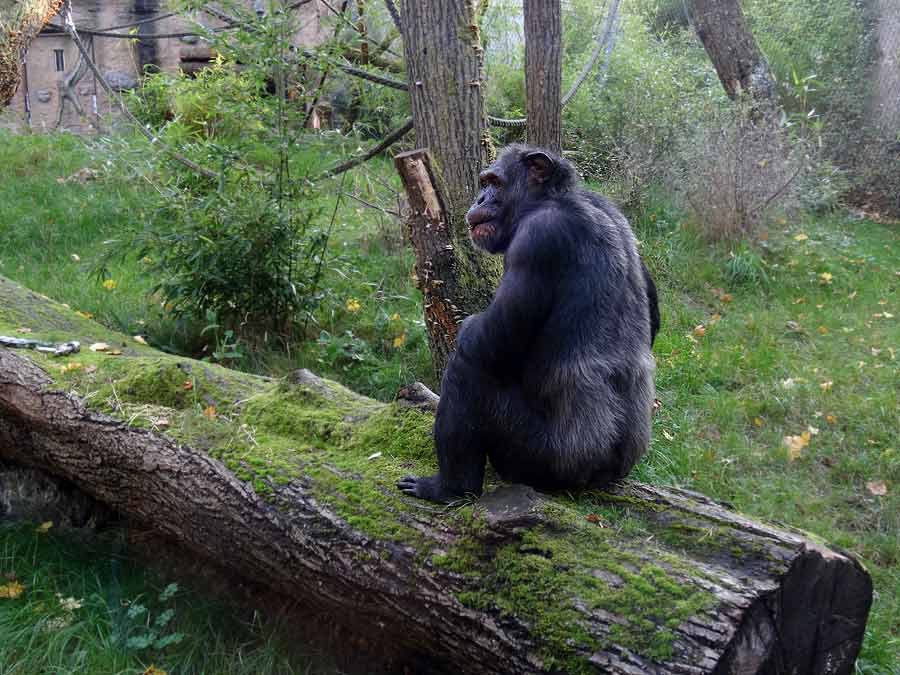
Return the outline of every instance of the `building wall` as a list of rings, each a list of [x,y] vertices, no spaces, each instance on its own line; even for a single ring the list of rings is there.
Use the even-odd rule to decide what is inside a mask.
[[[63,100],[64,82],[78,68],[80,56],[72,40],[66,35],[53,34],[52,26],[34,40],[27,54],[21,84],[0,124],[16,127],[30,123],[31,128],[38,131],[48,131],[59,127],[77,132],[88,132],[96,115],[104,116],[115,110],[90,71],[85,69],[83,75],[69,91],[80,107],[83,114],[68,100]],[[111,84],[127,87],[136,85],[145,65],[152,64],[167,72],[194,71],[210,56],[209,46],[195,38],[148,40],[140,41],[87,35],[82,32],[82,40],[93,50],[95,63]],[[166,0],[73,0],[73,17],[77,28],[102,30],[155,16],[166,11]],[[300,23],[294,44],[314,45],[326,38],[322,20],[327,10],[317,0],[297,8]],[[187,19],[178,16],[138,26],[138,34],[165,34],[191,31],[191,23]],[[64,71],[58,71],[55,50],[63,50]],[[209,26],[221,25],[206,14],[197,17]],[[59,15],[50,22],[61,26],[63,16]],[[112,32],[127,33],[133,28],[120,28]],[[30,113],[26,109],[26,96]]]

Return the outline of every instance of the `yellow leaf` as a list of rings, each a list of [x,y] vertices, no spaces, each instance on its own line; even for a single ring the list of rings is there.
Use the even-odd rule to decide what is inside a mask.
[[[35,531],[42,534],[48,532],[53,526],[53,521],[46,521],[37,527]]]
[[[800,242],[804,241],[808,239],[807,235],[803,233],[800,233],[795,236],[794,235],[794,240]]]
[[[833,383],[832,381],[826,381],[819,384],[820,388],[824,391],[829,391],[832,389]]]
[[[0,599],[15,599],[21,596],[24,592],[24,586],[20,583],[16,581],[12,581],[4,585],[0,585]]]
[[[74,262],[78,262],[81,260],[79,255],[74,253],[72,255],[71,253],[71,258]]]
[[[721,297],[722,302],[727,303],[728,303],[732,302],[733,298],[733,296],[729,293],[724,293]]]
[[[144,337],[140,335],[136,335],[132,337],[134,341],[141,344],[146,345],[147,343]]]
[[[117,287],[117,283],[115,280],[111,279],[107,279],[103,282],[102,286],[108,290],[113,290]]]
[[[106,353],[109,355],[112,356],[121,356],[123,351],[119,350],[112,350]]]
[[[155,665],[150,665],[144,670],[142,675],[167,675],[167,672],[154,666]]]
[[[823,325],[820,325],[817,330],[821,335],[825,335],[829,332],[827,328]]]
[[[406,341],[406,335],[405,333],[398,336],[393,339],[393,348],[399,348],[403,347]]]
[[[401,318],[399,314],[397,313],[395,313],[390,316],[390,320],[393,321],[400,321]]]
[[[674,440],[674,436],[664,429],[662,432],[664,437],[668,440],[670,441]]]
[[[834,415],[828,414],[830,415],[826,415],[825,419],[828,424],[832,425],[836,424],[837,420],[837,419]]]
[[[108,351],[109,347],[108,343],[101,342],[90,345],[89,350],[96,352],[103,352]]]
[[[830,272],[823,272],[818,275],[821,284],[829,284],[832,282],[833,276]]]
[[[86,319],[90,319],[94,318],[92,313],[79,310],[78,311],[77,309],[76,314]]]
[[[793,461],[800,457],[802,453],[802,449],[809,444],[811,436],[809,432],[805,431],[799,435],[793,436],[795,435],[785,436],[782,441],[788,450],[788,457],[790,461]]]
[[[854,299],[857,295],[858,291],[853,291],[848,295],[848,299]]]
[[[715,313],[710,316],[709,322],[710,324],[714,324],[720,321],[722,318],[721,314],[717,313]]]
[[[885,482],[881,480],[876,481],[870,481],[865,484],[867,488],[871,494],[879,496],[883,496],[887,494],[887,486]]]
[[[16,328],[16,332],[25,334],[34,332],[31,328],[23,327],[22,327],[17,329]]]
[[[357,299],[353,298],[349,298],[346,303],[346,310],[351,313],[357,313],[361,308],[361,303]]]
[[[753,419],[754,426],[758,428],[762,428],[764,424],[764,420],[761,417],[757,416]]]
[[[203,410],[203,415],[209,419],[213,419],[216,418],[217,414],[216,408],[213,406],[209,406]]]

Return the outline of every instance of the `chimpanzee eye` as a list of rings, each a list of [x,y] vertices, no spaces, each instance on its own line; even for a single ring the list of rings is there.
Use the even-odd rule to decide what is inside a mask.
[[[503,186],[503,182],[499,175],[491,171],[486,171],[479,175],[479,184],[482,189],[488,186],[499,188]]]

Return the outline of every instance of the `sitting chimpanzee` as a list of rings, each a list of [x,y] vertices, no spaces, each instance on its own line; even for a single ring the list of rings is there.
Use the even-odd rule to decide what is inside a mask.
[[[435,427],[439,474],[429,477],[404,477],[397,485],[404,493],[442,503],[468,493],[481,494],[487,457],[502,478],[544,489],[600,487],[627,474],[648,447],[654,397],[652,344],[659,326],[656,288],[637,251],[635,238],[624,216],[602,196],[579,187],[575,170],[566,160],[537,149],[514,144],[480,175],[481,191],[466,217],[474,243],[491,253],[505,253],[503,278],[488,309],[466,319],[459,330],[456,351],[445,369]]]

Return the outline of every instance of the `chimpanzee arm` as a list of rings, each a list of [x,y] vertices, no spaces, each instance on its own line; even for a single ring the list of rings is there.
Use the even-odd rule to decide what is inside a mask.
[[[499,287],[490,305],[485,311],[467,318],[458,336],[457,349],[461,357],[500,377],[520,372],[533,341],[543,327],[553,305],[557,285],[565,266],[566,238],[558,233],[564,225],[550,209],[543,209],[522,222],[505,257],[505,271]]]
[[[661,325],[657,288],[644,261],[642,259],[641,264],[647,291],[651,329],[651,348]]]

